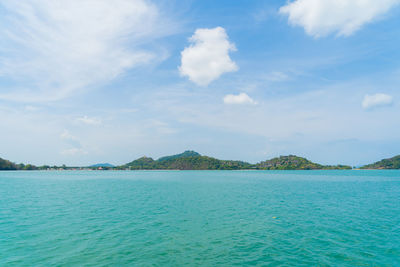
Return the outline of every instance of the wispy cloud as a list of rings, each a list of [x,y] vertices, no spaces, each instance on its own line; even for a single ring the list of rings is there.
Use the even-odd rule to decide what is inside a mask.
[[[7,13],[0,13],[0,21],[2,25],[0,32],[0,40],[2,44],[0,51],[0,79],[7,79],[8,83],[15,85],[2,88],[0,98],[16,101],[34,102],[45,101],[52,101],[64,98],[74,92],[89,88],[109,81],[119,76],[129,69],[159,58],[155,49],[151,49],[151,45],[144,46],[156,38],[169,34],[171,31],[156,5],[144,0],[118,0],[114,1],[100,0],[83,0],[79,1],[71,0],[50,1],[40,0],[31,1],[25,0],[17,1],[5,0],[0,5]]]
[[[225,104],[258,104],[252,98],[245,93],[241,93],[237,95],[229,94],[224,97],[223,100]]]
[[[362,102],[362,107],[365,109],[372,109],[380,107],[388,106],[392,105],[393,101],[393,97],[389,95],[380,93],[372,95],[365,95],[365,96]]]
[[[363,25],[371,22],[380,16],[384,14],[394,6],[400,4],[400,0],[382,0],[378,1],[374,0],[353,0],[326,0],[322,1],[318,0],[295,0],[280,8],[280,13],[288,15],[290,24],[303,27],[307,34],[316,37],[320,37],[335,33],[340,36],[348,36],[360,29]]]
[[[25,108],[26,111],[30,112],[34,112],[40,110],[40,107],[30,105],[26,105]]]
[[[289,79],[289,77],[286,73],[277,71],[273,71],[264,76],[263,78],[268,81],[276,82],[285,81]]]
[[[186,76],[193,82],[201,86],[205,86],[217,79],[224,73],[231,72],[238,70],[238,66],[231,59],[228,52],[236,51],[235,45],[229,41],[228,36],[224,28],[220,27],[217,27],[212,29],[197,29],[194,34],[189,40],[193,44],[190,46],[185,48],[181,53],[181,66],[178,68],[182,76]]]
[[[76,121],[84,124],[91,125],[101,125],[102,123],[101,119],[93,117],[83,116],[84,117],[80,117],[76,119]]]

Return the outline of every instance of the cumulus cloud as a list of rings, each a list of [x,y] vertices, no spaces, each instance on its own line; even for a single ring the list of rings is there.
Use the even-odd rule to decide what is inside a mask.
[[[99,118],[84,116],[82,117],[80,117],[76,119],[76,121],[84,124],[91,125],[98,125],[102,124],[102,122]]]
[[[38,0],[6,0],[0,2],[0,7],[6,11],[0,13],[0,22],[3,26],[0,30],[0,79],[7,79],[8,88],[2,88],[0,98],[9,100],[30,102],[58,100],[68,96],[72,93],[78,91],[105,83],[119,76],[129,69],[159,58],[157,50],[152,48],[150,44],[154,39],[171,33],[168,21],[161,16],[158,7],[146,0],[60,0],[56,1]]]
[[[201,86],[205,86],[217,79],[224,73],[231,72],[238,70],[238,66],[231,59],[228,52],[236,51],[235,45],[229,41],[228,36],[224,28],[220,27],[217,27],[212,29],[197,29],[194,34],[189,40],[192,44],[181,52],[181,65],[179,69],[181,75],[186,76],[193,82]]]
[[[393,97],[389,95],[380,93],[372,95],[365,95],[365,96],[362,102],[362,107],[365,109],[372,109],[374,108],[388,106],[392,104],[393,102]]]
[[[369,23],[385,13],[394,6],[400,3],[400,0],[323,0],[295,0],[280,8],[280,13],[287,15],[290,24],[303,27],[308,35],[319,37],[334,33],[340,36],[348,36],[361,28],[364,24]]]
[[[227,104],[258,104],[252,98],[245,93],[241,93],[237,95],[231,94],[226,95],[223,99],[224,103]]]

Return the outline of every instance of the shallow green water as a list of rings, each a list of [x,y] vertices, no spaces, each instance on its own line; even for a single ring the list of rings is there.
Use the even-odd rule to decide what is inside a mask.
[[[281,265],[358,266],[400,266],[400,171],[171,171],[105,172],[72,172],[0,172],[0,266],[213,266],[248,265],[271,266]]]

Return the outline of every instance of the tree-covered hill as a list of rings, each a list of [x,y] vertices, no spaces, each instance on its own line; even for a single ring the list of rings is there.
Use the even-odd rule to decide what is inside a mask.
[[[0,170],[66,170],[89,169],[116,170],[195,170],[318,170],[341,169],[351,169],[351,166],[339,165],[332,166],[315,163],[305,158],[292,155],[278,157],[255,164],[251,164],[243,161],[226,160],[222,160],[202,155],[194,151],[186,151],[180,154],[170,156],[162,157],[157,160],[155,160],[150,157],[142,157],[126,164],[115,167],[110,164],[99,164],[88,167],[68,167],[64,165],[59,167],[55,166],[51,167],[46,165],[38,167],[28,164],[17,164],[0,158]],[[400,155],[391,159],[387,159],[373,164],[364,166],[363,168],[386,168],[391,169],[400,168]]]
[[[0,170],[17,170],[18,168],[18,166],[16,164],[4,159],[0,158]]]
[[[121,168],[127,168],[132,170],[149,169],[155,169],[166,170],[170,169],[179,170],[228,170],[247,169],[251,167],[251,164],[245,162],[239,161],[221,160],[210,157],[200,155],[199,153],[192,151],[186,151],[182,153],[175,155],[163,157],[157,160],[147,157],[143,157],[133,161],[120,167]]]
[[[250,168],[251,164],[244,162],[239,161],[221,160],[206,156],[190,156],[188,157],[181,157],[179,158],[166,160],[159,162],[159,166],[163,169],[169,169],[190,170],[234,170]]]
[[[26,165],[22,164],[16,164],[8,160],[7,160],[0,158],[0,170],[36,170],[37,168],[36,166],[29,164]]]
[[[118,168],[135,170],[146,169],[161,169],[169,170],[167,169],[184,170],[238,170],[249,169],[272,170],[302,170],[325,169],[351,169],[351,166],[336,165],[338,166],[327,166],[314,163],[304,158],[291,155],[287,156],[283,156],[255,164],[251,164],[243,161],[221,160],[207,156],[203,156],[196,152],[192,151],[186,151],[183,153],[171,156],[163,157],[157,160],[151,159],[153,158],[143,157],[124,165],[123,165]]]
[[[351,166],[337,165],[335,166],[323,165],[312,162],[304,158],[293,155],[283,156],[278,157],[265,161],[259,163],[255,165],[257,169],[270,170],[307,170],[328,169],[351,169]]]
[[[162,157],[158,159],[159,162],[172,160],[180,158],[193,157],[201,156],[200,154],[194,151],[188,150],[182,153],[170,156],[168,156]]]
[[[127,168],[136,170],[139,169],[157,169],[156,166],[156,161],[153,159],[149,157],[145,157],[145,156],[131,162],[124,165],[120,166],[120,168]]]
[[[107,168],[114,168],[115,166],[109,163],[96,163],[98,164],[94,164],[87,167],[92,168],[100,168],[98,167]]]
[[[384,159],[380,161],[370,164],[361,167],[361,169],[400,169],[400,155],[390,158],[386,159]]]

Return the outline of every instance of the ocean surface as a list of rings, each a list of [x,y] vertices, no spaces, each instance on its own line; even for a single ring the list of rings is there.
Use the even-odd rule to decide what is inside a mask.
[[[0,266],[248,266],[400,266],[400,171],[351,171],[62,171],[0,172]]]

